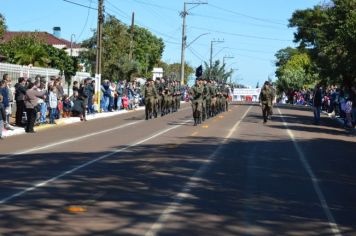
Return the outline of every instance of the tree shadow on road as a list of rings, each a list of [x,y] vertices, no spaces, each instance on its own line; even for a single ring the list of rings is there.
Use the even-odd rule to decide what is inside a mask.
[[[143,235],[159,218],[166,208],[172,214],[163,222],[164,226],[159,235],[321,235],[333,235],[309,177],[298,158],[291,141],[281,140],[265,140],[245,141],[237,139],[226,140],[213,137],[185,137],[178,143],[164,143],[153,145],[140,145],[129,148],[125,146],[113,147],[111,155],[107,152],[81,153],[50,153],[30,154],[14,157],[2,162],[0,169],[0,195],[2,199],[42,181],[61,175],[63,176],[0,205],[0,233],[5,236],[14,235]],[[355,161],[352,156],[339,158],[334,148],[352,149],[355,143],[341,140],[315,139],[299,145],[323,148],[321,155],[306,156],[319,181],[321,187],[343,235],[356,235],[356,219],[355,190],[356,176],[353,168]],[[65,209],[71,205],[81,205],[86,211],[81,213],[70,213]],[[78,170],[74,168],[98,158],[103,158]],[[224,143],[217,152],[218,145]],[[328,147],[322,146],[327,141]]]

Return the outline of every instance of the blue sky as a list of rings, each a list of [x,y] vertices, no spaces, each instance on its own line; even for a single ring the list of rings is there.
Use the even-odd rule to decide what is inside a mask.
[[[201,34],[210,33],[201,37],[186,50],[186,61],[195,68],[205,61],[209,61],[211,40],[221,40],[225,42],[214,44],[213,60],[223,60],[223,56],[232,58],[226,58],[227,68],[234,69],[233,80],[246,85],[255,86],[258,81],[261,85],[269,76],[274,77],[274,53],[280,49],[289,46],[295,46],[293,42],[293,29],[287,28],[288,20],[295,10],[308,8],[320,3],[321,0],[205,0],[209,3],[190,9],[187,18],[187,37],[188,44]],[[71,35],[74,34],[77,42],[92,36],[92,29],[96,28],[97,11],[70,4],[62,0],[0,0],[0,11],[6,18],[8,30],[13,31],[43,31],[52,32],[53,26],[60,26],[62,30],[61,37],[70,40]],[[104,0],[106,12],[129,24],[131,13],[135,12],[136,24],[149,29],[164,40],[166,46],[163,56],[163,60],[169,63],[180,62],[182,19],[178,14],[183,8],[184,0]],[[77,3],[97,8],[97,0],[70,0]],[[193,0],[186,2],[199,2]],[[188,5],[189,9],[194,5]]]

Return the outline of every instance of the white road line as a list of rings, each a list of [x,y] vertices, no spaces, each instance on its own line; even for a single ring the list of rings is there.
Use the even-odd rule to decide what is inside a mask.
[[[340,236],[342,235],[337,224],[336,223],[335,219],[331,212],[324,195],[318,183],[319,180],[317,178],[314,173],[303,152],[294,135],[290,129],[289,128],[279,108],[278,107],[279,114],[280,114],[283,121],[283,125],[284,125],[286,129],[288,134],[293,142],[295,148],[298,154],[299,158],[303,165],[312,181],[313,187],[319,199],[320,203],[327,218],[329,222],[328,222],[331,229],[334,235],[335,236]]]
[[[133,122],[122,125],[104,130],[97,132],[88,134],[78,137],[67,139],[62,140],[58,142],[56,142],[39,147],[36,147],[18,152],[5,156],[1,157],[0,160],[6,159],[10,157],[17,156],[34,152],[38,151],[43,150],[61,145],[68,143],[77,141],[92,137],[98,135],[114,131],[120,129],[143,122],[144,121],[135,121],[137,122]]]
[[[0,200],[0,205],[4,204],[13,199],[21,196],[27,193],[37,189],[41,187],[47,186],[48,184],[53,182],[63,177],[73,173],[90,165],[97,162],[109,157],[113,155],[124,151],[132,147],[139,145],[159,136],[172,130],[182,126],[189,122],[191,122],[191,120],[187,120],[187,121],[181,123],[181,124],[173,126],[170,128],[161,131],[149,137],[123,148],[114,150],[108,153],[90,161],[71,169],[62,173],[61,174],[47,180],[34,185],[14,194],[10,196]]]
[[[202,175],[206,172],[210,164],[220,151],[222,150],[223,146],[236,130],[242,121],[246,116],[252,107],[251,105],[239,121],[237,121],[218,148],[213,152],[199,169],[195,172],[193,176],[191,176],[186,184],[183,188],[175,197],[175,201],[173,202],[163,211],[158,219],[150,228],[145,234],[145,236],[156,236],[163,227],[165,222],[168,220],[171,215],[177,211],[177,209],[181,204],[183,200],[188,197],[190,192],[192,188],[196,186],[198,181]]]

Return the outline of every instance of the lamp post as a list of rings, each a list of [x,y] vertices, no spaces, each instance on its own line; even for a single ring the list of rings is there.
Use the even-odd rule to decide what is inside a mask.
[[[187,48],[186,43],[187,38],[186,33],[186,16],[190,13],[188,12],[190,9],[187,9],[187,5],[194,5],[191,9],[197,6],[204,4],[208,4],[205,2],[184,2],[184,8],[182,12],[180,14],[183,19],[182,28],[182,36],[181,55],[181,69],[180,78],[182,86],[184,84],[185,62],[185,49]]]
[[[224,56],[223,59],[223,65],[225,65],[225,59],[232,59],[235,57],[231,56]]]
[[[221,43],[225,41],[223,40],[212,40],[211,42],[210,57],[210,63],[209,74],[209,78],[211,78],[212,68],[213,51],[213,47],[214,43]]]
[[[73,46],[73,38],[77,37],[74,35],[76,34],[71,34],[70,48],[70,55],[72,58],[73,54],[72,56]]]

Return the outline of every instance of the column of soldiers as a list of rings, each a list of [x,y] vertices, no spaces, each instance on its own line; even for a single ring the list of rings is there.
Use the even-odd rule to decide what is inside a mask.
[[[189,93],[192,106],[194,122],[194,126],[200,124],[206,120],[217,115],[222,112],[228,111],[228,105],[229,89],[223,84],[218,84],[215,80],[205,79],[204,80],[201,76],[196,79],[195,85],[190,89]]]
[[[154,81],[149,78],[146,83],[144,92],[145,106],[145,118],[146,120],[159,117],[158,115],[164,116],[170,113],[177,112],[180,108],[180,103],[182,95],[181,87],[179,81],[173,80],[169,80],[166,78],[158,78]]]

